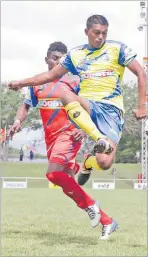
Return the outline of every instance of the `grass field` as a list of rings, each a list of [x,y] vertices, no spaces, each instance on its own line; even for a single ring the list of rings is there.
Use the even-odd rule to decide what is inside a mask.
[[[47,169],[47,165],[46,164],[32,163],[33,164],[27,163],[22,163],[24,164],[17,162],[19,163],[0,163],[0,176],[7,177],[41,177],[45,178],[45,174]],[[141,165],[139,164],[117,164],[113,166],[116,167],[117,171],[116,178],[122,179],[125,178],[133,179],[137,179],[137,174],[141,172]],[[47,188],[48,186],[48,181],[46,180],[39,181],[35,180],[29,180],[28,182],[28,186],[30,187],[43,188]],[[100,178],[113,179],[113,177],[111,174],[111,169],[107,170],[109,171],[102,172],[94,171],[93,174],[92,178]],[[117,181],[116,184],[116,188],[120,188],[132,189],[133,187],[133,181]],[[91,188],[92,184],[91,179],[85,186],[85,188]]]
[[[92,229],[86,213],[76,207],[72,200],[64,196],[61,189],[47,189],[48,184],[40,185],[34,181],[35,186],[30,185],[30,188],[22,190],[16,189],[2,189],[1,204],[2,210],[1,214],[2,218],[2,256],[147,256],[147,195],[146,191],[137,191],[132,189],[131,185],[125,183],[119,186],[117,190],[91,190],[91,183],[88,183],[86,190],[96,199],[100,200],[102,208],[106,211],[118,221],[120,225],[120,229],[112,235],[109,241],[105,242],[97,240],[101,232],[100,227]],[[22,164],[18,163],[10,164],[0,164],[1,172],[1,176],[28,176],[43,177],[46,170],[46,165],[42,164]],[[137,178],[137,175],[140,171],[140,165],[117,165],[117,177]],[[103,173],[94,172],[93,177],[106,177],[111,178],[110,171]]]

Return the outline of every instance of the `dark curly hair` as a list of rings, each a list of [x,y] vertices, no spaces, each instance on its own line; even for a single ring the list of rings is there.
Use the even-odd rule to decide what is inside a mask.
[[[49,47],[47,51],[47,55],[54,51],[57,51],[61,53],[66,54],[67,52],[67,46],[63,43],[59,41],[57,42],[51,43],[49,46]]]

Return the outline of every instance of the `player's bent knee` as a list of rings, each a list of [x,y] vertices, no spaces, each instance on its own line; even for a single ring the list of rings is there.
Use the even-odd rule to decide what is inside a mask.
[[[66,173],[72,177],[76,176],[75,175],[75,171],[70,169],[66,167],[65,166],[65,165],[60,164],[52,162],[49,162],[48,165],[48,169],[46,175],[47,178],[50,179],[47,177],[50,177],[49,173],[50,174],[54,172],[62,172]]]
[[[114,159],[109,159],[107,158],[108,156],[101,155],[103,156],[100,155],[95,157],[97,158],[96,159],[99,166],[102,170],[107,170],[112,166],[113,160]]]
[[[64,166],[64,165],[52,162],[49,162],[48,164],[48,168],[47,173],[53,172],[56,171],[63,171],[65,167]]]
[[[55,181],[54,177],[53,172],[47,172],[46,175],[47,179],[51,182],[54,183]]]
[[[107,170],[112,166],[112,162],[99,161],[101,162],[98,163],[101,169],[103,170]]]

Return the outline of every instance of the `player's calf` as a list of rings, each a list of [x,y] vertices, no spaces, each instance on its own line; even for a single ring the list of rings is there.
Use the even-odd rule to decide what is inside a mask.
[[[89,179],[91,175],[92,167],[92,165],[91,164],[87,165],[87,168],[86,166],[86,162],[89,158],[89,157],[93,156],[91,154],[87,154],[83,157],[85,158],[82,164],[82,172],[81,170],[78,174],[78,180],[77,178],[78,184],[82,186],[82,185],[86,184],[86,183]]]
[[[82,171],[79,172],[78,177],[78,184],[82,186],[82,185],[86,184],[89,179],[91,175],[92,170],[94,169],[100,171],[109,169],[111,167],[114,157],[113,153],[110,157],[110,154],[109,156],[105,154],[96,154],[96,156],[94,156],[91,154],[86,154],[85,157],[84,161],[82,165]]]
[[[95,158],[97,163],[101,170],[107,170],[111,168],[114,158],[114,155],[112,154],[108,156],[109,155],[104,154],[100,154],[96,153]]]

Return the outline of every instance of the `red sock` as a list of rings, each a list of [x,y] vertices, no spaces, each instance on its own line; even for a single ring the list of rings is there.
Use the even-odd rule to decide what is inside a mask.
[[[107,225],[112,223],[112,218],[110,217],[100,209],[101,219],[100,218],[100,223],[103,225]]]
[[[58,171],[59,172],[54,171],[56,172],[48,173],[47,172],[46,176],[48,179],[48,180],[57,185],[61,187],[62,187],[64,193],[69,197],[75,201],[78,206],[79,207],[83,209],[87,208],[87,207],[92,205],[96,202],[90,197],[85,192],[73,178],[66,173]]]

